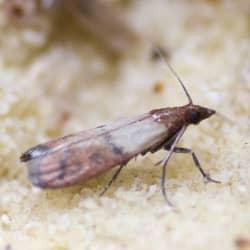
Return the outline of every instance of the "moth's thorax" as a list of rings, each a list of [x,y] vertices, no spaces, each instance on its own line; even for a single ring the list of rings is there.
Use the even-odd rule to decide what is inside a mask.
[[[164,124],[168,132],[169,136],[170,136],[174,134],[185,124],[185,120],[184,109],[181,107],[174,107],[170,108],[165,108],[153,110],[150,113],[156,122]]]

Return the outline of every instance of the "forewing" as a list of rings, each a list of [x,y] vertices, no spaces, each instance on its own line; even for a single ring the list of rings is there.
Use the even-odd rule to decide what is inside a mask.
[[[126,163],[132,158],[157,144],[167,136],[167,132],[164,125],[154,120],[153,116],[146,114],[132,119],[122,119],[108,125],[102,126],[89,130],[57,139],[47,143],[41,144],[29,150],[21,156],[21,160],[27,162],[29,177],[31,181],[34,185],[46,188],[57,188],[71,185],[98,175],[103,172],[117,165],[122,165]]]

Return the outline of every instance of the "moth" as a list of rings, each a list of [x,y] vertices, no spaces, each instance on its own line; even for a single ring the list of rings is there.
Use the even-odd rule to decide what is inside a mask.
[[[117,170],[102,192],[102,195],[113,182],[126,164],[133,158],[137,156],[155,152],[162,149],[168,151],[163,160],[157,163],[162,165],[161,191],[167,203],[171,205],[167,197],[165,186],[166,174],[166,168],[170,158],[175,153],[191,154],[195,165],[199,170],[205,181],[219,183],[219,181],[212,179],[203,169],[195,153],[190,149],[176,146],[189,125],[195,125],[215,114],[214,110],[194,104],[184,84],[168,62],[166,61],[169,68],[178,81],[189,101],[187,105],[176,107],[167,107],[153,110],[147,113],[127,119],[121,119],[106,125],[99,126],[93,129],[88,130],[56,139],[33,147],[20,156],[21,161],[26,163],[28,168],[28,176],[33,185],[43,188],[60,188],[83,182],[100,175],[112,168],[119,166]]]

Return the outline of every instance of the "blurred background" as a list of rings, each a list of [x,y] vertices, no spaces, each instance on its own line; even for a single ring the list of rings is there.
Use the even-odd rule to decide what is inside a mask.
[[[250,242],[249,149],[250,119],[250,4],[248,0],[122,0],[1,0],[0,5],[0,204],[0,247],[4,249],[50,249],[54,250],[79,249],[167,249],[250,249]],[[199,126],[188,130],[180,144],[192,148],[198,155],[203,166],[214,178],[223,181],[221,185],[204,185],[189,156],[174,156],[169,165],[167,186],[169,197],[178,208],[178,212],[168,209],[161,195],[159,182],[162,170],[153,164],[163,157],[164,153],[150,154],[131,162],[107,193],[101,199],[98,194],[113,173],[108,173],[83,185],[59,190],[45,191],[32,187],[27,178],[25,166],[19,162],[19,155],[28,148],[50,139],[98,126],[122,117],[129,117],[147,112],[155,108],[187,104],[187,100],[182,90],[163,62],[154,53],[154,47],[160,47],[163,54],[172,65],[186,85],[195,103],[214,109],[230,119],[232,124],[220,117],[213,117]]]

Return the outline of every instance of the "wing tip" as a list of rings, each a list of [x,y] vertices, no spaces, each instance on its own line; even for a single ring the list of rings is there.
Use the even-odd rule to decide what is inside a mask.
[[[22,162],[26,162],[30,160],[31,159],[31,155],[28,151],[24,153],[20,156],[20,161]]]
[[[23,162],[27,162],[37,157],[43,156],[44,155],[48,152],[49,148],[48,146],[44,145],[39,145],[37,146],[36,146],[30,149],[23,153],[20,157],[20,161]]]

